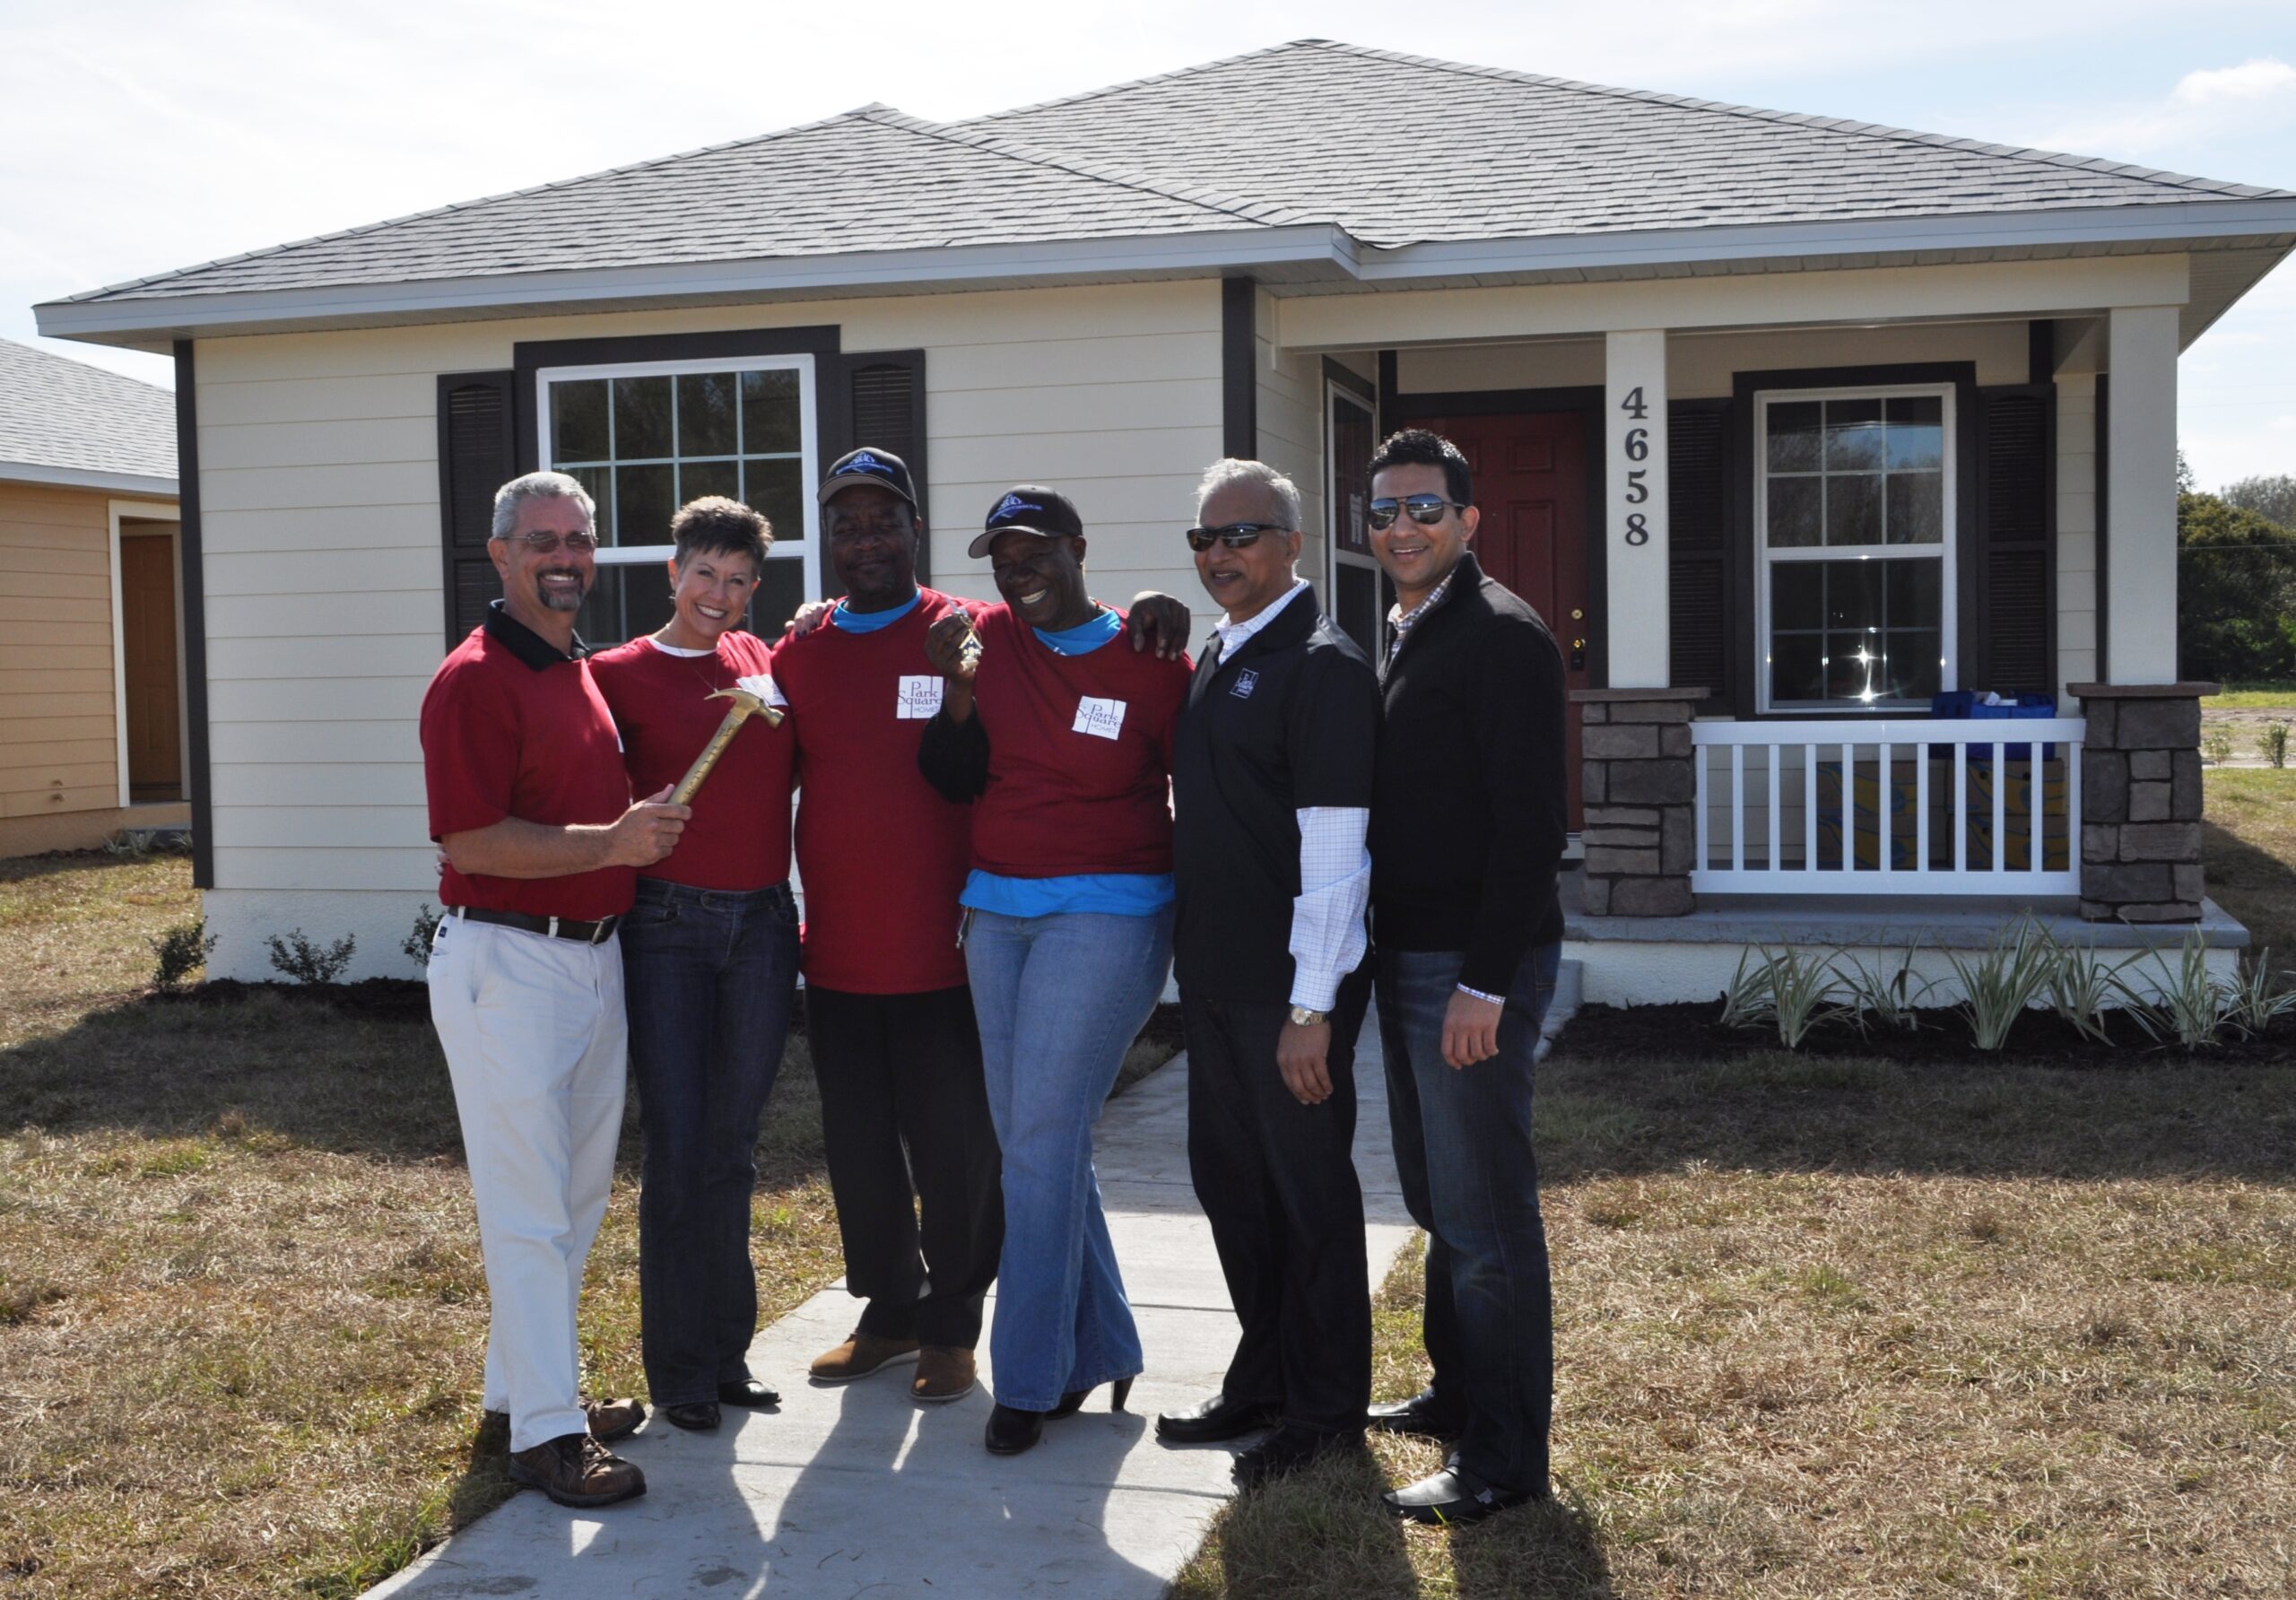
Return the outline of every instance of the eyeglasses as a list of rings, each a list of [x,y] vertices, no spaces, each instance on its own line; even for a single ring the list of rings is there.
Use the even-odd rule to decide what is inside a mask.
[[[1288,533],[1293,531],[1280,525],[1241,522],[1217,528],[1196,526],[1186,530],[1186,538],[1191,550],[1199,552],[1209,550],[1216,541],[1231,551],[1248,547],[1265,533]]]
[[[546,555],[557,552],[562,543],[570,552],[581,552],[594,551],[599,543],[595,534],[579,532],[561,535],[554,533],[542,532],[504,535],[505,543],[524,544],[535,554]]]
[[[1400,499],[1384,498],[1372,500],[1369,504],[1369,525],[1372,530],[1384,530],[1393,526],[1401,512],[1407,512],[1414,522],[1422,526],[1434,526],[1441,521],[1448,509],[1465,509],[1465,503],[1449,501],[1439,494],[1419,494]]]

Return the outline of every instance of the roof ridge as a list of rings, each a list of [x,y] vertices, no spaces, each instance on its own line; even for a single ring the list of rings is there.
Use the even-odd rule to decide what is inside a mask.
[[[2078,169],[2229,197],[2291,197],[2292,192],[2187,175],[2123,162],[1876,124],[1614,86],[1419,56],[1330,40],[1303,40],[1297,43],[1368,58],[1433,68],[1468,76],[1749,117],[1771,122]]]
[[[1258,57],[1274,55],[1300,48],[1332,45],[1334,41],[1317,39],[1296,39],[1213,60],[1027,105],[984,114],[955,126],[969,126],[1077,103],[1200,74]]]
[[[1270,202],[1188,186],[1139,170],[1105,165],[1047,147],[985,133],[964,125],[939,123],[887,108],[866,108],[852,114],[882,126],[894,126],[926,136],[959,143],[1025,162],[1055,168],[1100,181],[1144,190],[1168,199],[1268,226],[1327,220]]]
[[[499,202],[537,195],[754,144],[761,144],[851,119],[874,120],[871,113],[898,111],[880,102],[870,102],[848,111],[776,130],[596,170],[569,178],[494,193],[345,229],[332,230],[135,278],[65,297],[63,303],[94,300],[218,266],[239,264],[317,244],[353,238],[406,223],[448,215]]]

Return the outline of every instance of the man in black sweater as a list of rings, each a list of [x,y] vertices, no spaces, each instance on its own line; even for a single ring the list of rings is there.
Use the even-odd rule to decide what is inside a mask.
[[[1408,1211],[1430,1236],[1423,1330],[1433,1380],[1418,1396],[1371,1409],[1372,1427],[1458,1441],[1445,1470],[1384,1497],[1396,1513],[1423,1522],[1467,1522],[1547,1492],[1552,1375],[1552,1296],[1532,1139],[1533,1056],[1559,965],[1561,928],[1555,879],[1566,837],[1563,666],[1552,634],[1527,604],[1483,573],[1469,547],[1478,522],[1467,463],[1455,446],[1431,432],[1407,429],[1385,441],[1371,460],[1371,549],[1397,592],[1380,671],[1385,706],[1370,830],[1377,992],[1396,1162]]]

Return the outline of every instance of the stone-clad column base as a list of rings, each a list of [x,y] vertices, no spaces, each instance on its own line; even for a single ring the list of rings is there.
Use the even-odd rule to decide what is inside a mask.
[[[1669,917],[1686,915],[1694,909],[1689,875],[1693,865],[1695,776],[1690,722],[1707,689],[1645,688],[1575,691],[1571,695],[1582,716],[1582,795],[1584,803],[1585,910],[1591,915]]]
[[[2068,691],[2079,699],[2087,726],[2082,760],[2081,914],[2085,919],[2152,923],[2196,922],[2201,916],[2205,888],[2200,856],[2202,803],[2199,700],[2220,690],[2214,683],[2188,682],[2158,685],[2072,684]]]

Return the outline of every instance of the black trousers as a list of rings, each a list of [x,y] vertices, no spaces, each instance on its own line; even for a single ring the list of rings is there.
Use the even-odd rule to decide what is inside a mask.
[[[985,1294],[995,1280],[1004,1236],[999,1156],[984,1088],[980,1047],[969,987],[884,996],[807,987],[806,1022],[822,1105],[824,1143],[850,1292],[866,1300],[858,1327],[878,1335],[972,1350],[980,1337]]]
[[[1275,1049],[1290,1006],[1274,1003],[1181,999],[1188,1055],[1189,1153],[1194,1185],[1208,1222],[1242,1332],[1222,1387],[1229,1401],[1276,1406],[1286,1422],[1326,1430],[1361,1430],[1370,1397],[1371,1336],[1363,1205],[1351,1151],[1358,1110],[1353,1075],[1354,1048],[1371,987],[1368,966],[1343,982],[1333,1017],[1328,1070],[1334,1092],[1318,1106],[1302,1106],[1282,1083]]]

